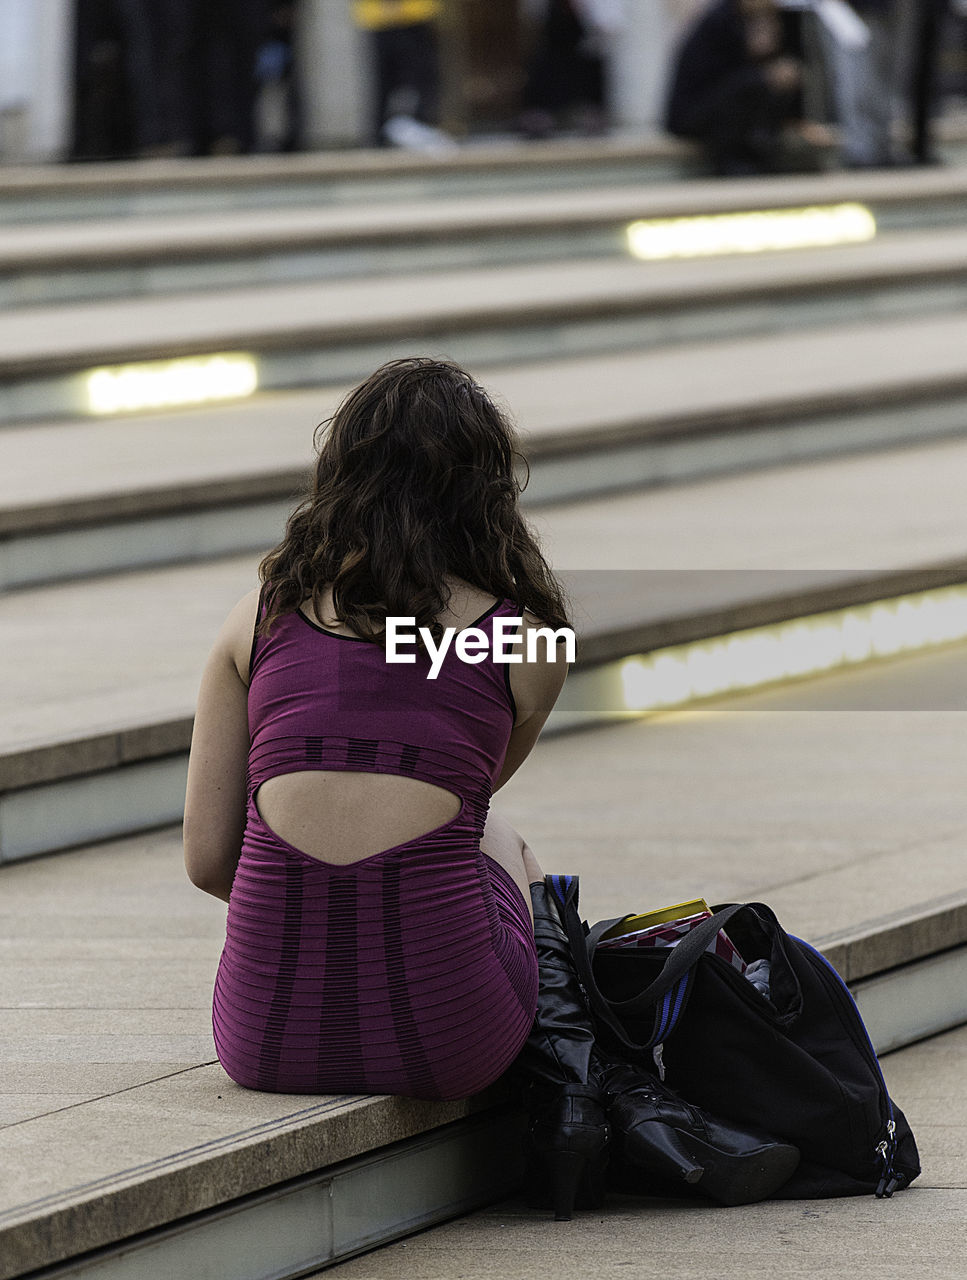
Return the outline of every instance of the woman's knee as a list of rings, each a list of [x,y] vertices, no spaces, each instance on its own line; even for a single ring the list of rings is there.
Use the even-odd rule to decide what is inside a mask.
[[[488,817],[480,847],[484,853],[505,867],[521,884],[543,880],[543,872],[535,856],[525,840],[507,819],[491,810]]]
[[[523,851],[526,846],[523,837],[505,817],[491,809],[487,818],[482,838],[481,845],[485,852],[498,851],[508,854],[523,856]]]

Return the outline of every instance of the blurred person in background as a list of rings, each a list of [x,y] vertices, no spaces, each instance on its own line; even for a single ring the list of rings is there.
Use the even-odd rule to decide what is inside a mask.
[[[922,0],[917,9],[913,46],[913,69],[910,97],[911,150],[914,164],[934,164],[940,161],[933,148],[931,136],[931,124],[937,110],[940,75],[940,56],[944,46],[944,36],[951,9],[949,0]]]
[[[130,155],[151,156],[164,149],[164,127],[159,97],[159,23],[163,0],[77,0],[75,12],[75,90],[73,156],[77,159],[109,158]]]
[[[456,144],[440,128],[440,60],[438,22],[443,0],[353,0],[353,15],[357,26],[367,33],[374,67],[375,97],[371,129],[372,142],[378,146],[392,146],[433,152],[451,150]]]
[[[593,135],[605,132],[607,121],[605,55],[608,41],[622,28],[624,18],[622,0],[524,0],[524,15],[536,27],[535,46],[529,64],[523,96],[523,108],[519,121],[520,130],[528,138],[541,139],[570,124],[584,134]]]
[[[163,16],[159,84],[166,147],[170,154],[189,155],[248,153],[254,150],[258,51],[269,25],[271,0],[153,0]]]
[[[825,131],[803,120],[802,92],[804,68],[797,15],[781,11],[775,0],[715,0],[688,31],[674,63],[665,124],[672,134],[700,142],[715,175],[732,176],[772,173],[796,167],[786,138],[791,127],[800,141],[799,167],[815,167],[815,152],[810,155],[811,145],[826,142]]]
[[[297,4],[294,0],[272,3],[268,26],[257,53],[256,64],[257,95],[256,110],[256,149],[260,151],[295,151],[299,145],[301,130],[301,104],[295,66],[294,45]]]
[[[936,163],[931,137],[931,124],[937,105],[940,57],[949,9],[948,0],[854,0],[853,6],[865,26],[866,38],[861,42],[830,40],[830,51],[838,114],[843,140],[843,159],[848,166],[860,168]]]
[[[130,155],[145,157],[239,153],[253,150],[255,136],[256,58],[269,21],[270,0],[78,0],[76,11],[76,90],[74,155],[79,158]]]

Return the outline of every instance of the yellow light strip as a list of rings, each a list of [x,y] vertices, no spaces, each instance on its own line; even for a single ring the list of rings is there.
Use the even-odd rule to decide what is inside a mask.
[[[751,629],[625,659],[618,665],[624,714],[638,715],[684,705],[712,696],[751,689],[861,664],[887,656],[914,652],[967,638],[967,585],[937,589]]]
[[[834,205],[806,207],[635,221],[628,226],[626,234],[630,253],[641,260],[660,260],[734,254],[746,254],[865,242],[874,239],[877,230],[874,216],[868,207],[857,203],[843,203]]]
[[[249,355],[238,352],[133,364],[93,370],[85,376],[89,412],[96,415],[107,415],[151,409],[185,406],[247,397],[254,393],[258,385],[257,362]]]

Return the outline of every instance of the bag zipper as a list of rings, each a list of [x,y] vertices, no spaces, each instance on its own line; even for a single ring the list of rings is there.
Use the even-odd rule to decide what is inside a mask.
[[[848,1010],[855,1016],[847,1023],[850,1034],[857,1046],[864,1054],[875,1075],[880,1087],[880,1112],[886,1114],[885,1137],[874,1146],[874,1153],[882,1163],[882,1172],[875,1191],[876,1198],[890,1198],[899,1185],[893,1165],[897,1147],[895,1115],[893,1106],[876,1052],[852,994],[841,976],[823,954],[802,939],[793,938],[817,964],[818,969],[828,988],[835,991],[841,1000],[845,1000]]]
[[[887,1125],[887,1137],[877,1145],[876,1150],[883,1162],[883,1171],[875,1192],[876,1198],[890,1198],[899,1185],[899,1181],[896,1177],[893,1168],[893,1160],[896,1152],[895,1121],[891,1119]]]

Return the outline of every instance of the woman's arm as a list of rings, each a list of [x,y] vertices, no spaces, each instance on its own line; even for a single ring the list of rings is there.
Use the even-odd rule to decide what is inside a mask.
[[[517,717],[509,741],[503,764],[493,789],[497,790],[505,784],[529,755],[560,693],[567,675],[568,665],[564,655],[562,644],[558,644],[556,653],[553,657],[546,656],[546,647],[542,641],[537,647],[537,656],[533,662],[526,661],[526,636],[528,631],[542,625],[536,620],[525,614],[523,641],[524,663],[510,665],[510,683],[517,709]]]
[[[197,887],[227,902],[240,855],[245,823],[246,777],[249,743],[247,708],[248,663],[258,599],[257,590],[246,596],[230,613],[206,662],[201,682],[190,751],[184,821],[184,852],[187,875]]]

